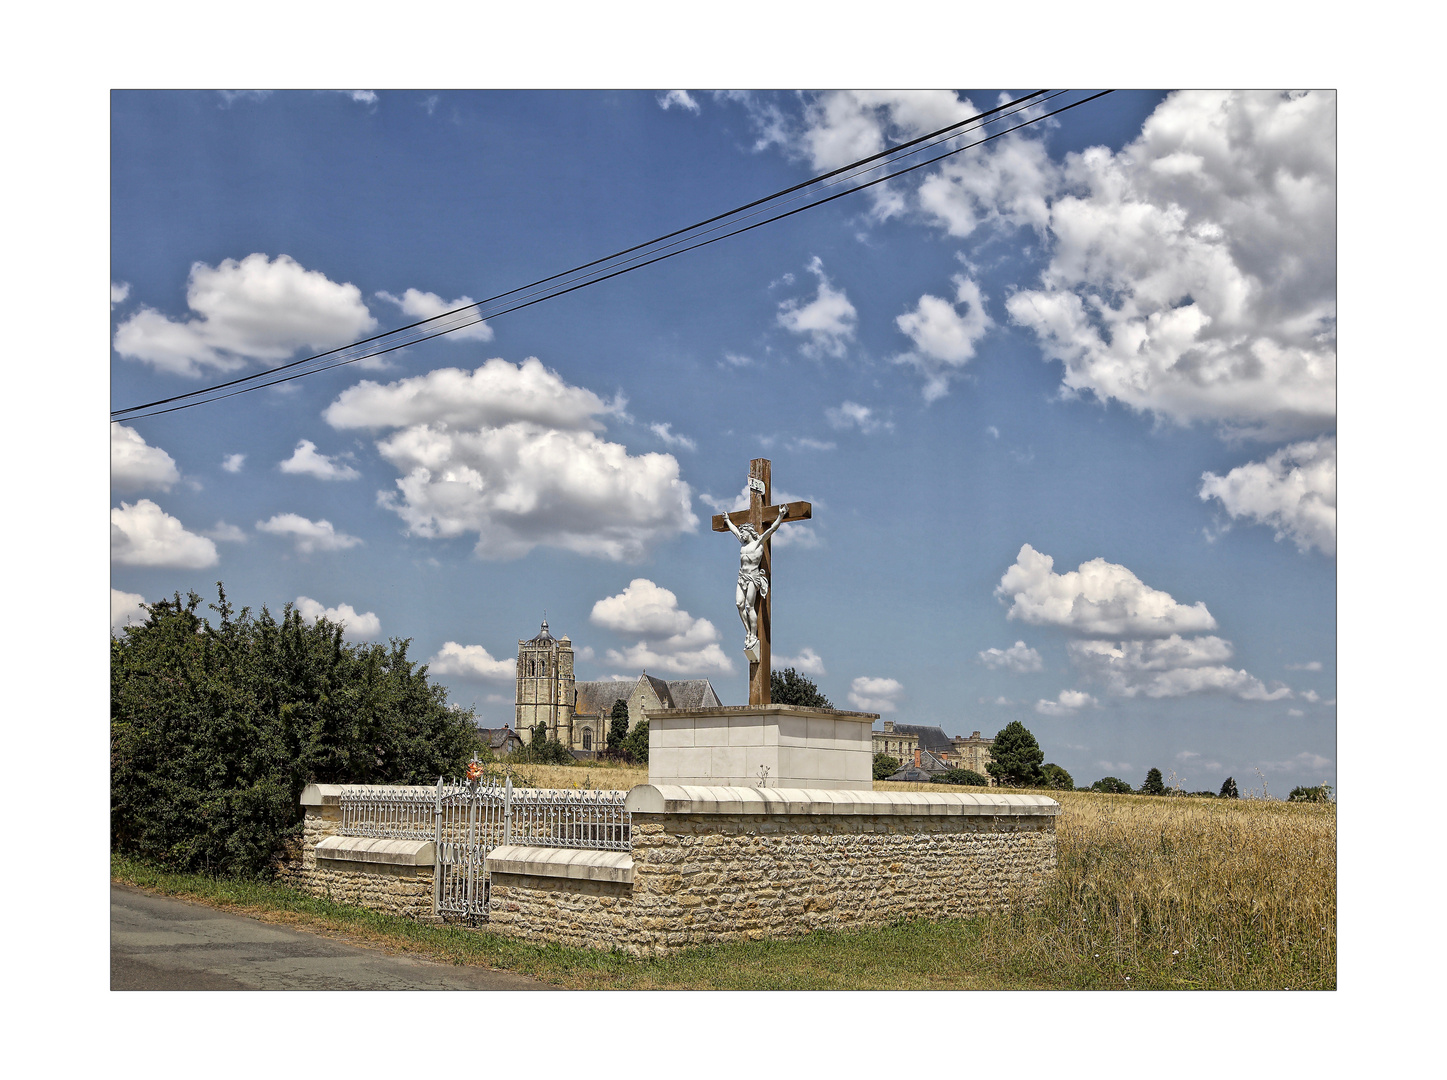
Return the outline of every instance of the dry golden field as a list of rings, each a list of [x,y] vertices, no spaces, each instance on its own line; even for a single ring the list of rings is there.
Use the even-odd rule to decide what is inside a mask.
[[[1296,989],[1335,987],[1336,949],[1336,804],[1296,804],[1264,799],[1218,799],[1050,792],[1063,806],[1057,822],[1058,873],[1037,904],[971,922],[971,930],[955,944],[1002,975],[1064,987]],[[591,763],[577,766],[517,766],[513,781],[537,786],[627,788],[647,782],[646,767]],[[877,782],[877,790],[968,791],[977,789]]]

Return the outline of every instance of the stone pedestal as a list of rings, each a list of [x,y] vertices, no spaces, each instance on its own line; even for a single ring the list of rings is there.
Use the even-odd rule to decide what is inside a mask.
[[[772,704],[685,710],[649,710],[649,782],[653,785],[681,785],[849,790],[872,790],[872,725],[878,714]]]

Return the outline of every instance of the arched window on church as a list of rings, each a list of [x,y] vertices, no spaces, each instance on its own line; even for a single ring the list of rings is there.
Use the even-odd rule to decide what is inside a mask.
[[[585,751],[592,751],[592,733],[591,729],[584,728],[582,735],[582,749]]]

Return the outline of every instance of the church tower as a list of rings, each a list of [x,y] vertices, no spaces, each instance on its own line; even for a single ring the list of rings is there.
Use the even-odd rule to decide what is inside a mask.
[[[517,664],[515,732],[527,743],[531,743],[535,725],[544,724],[549,738],[561,742],[564,747],[572,748],[572,720],[575,697],[574,652],[570,639],[566,636],[556,640],[550,633],[545,619],[538,635],[529,640],[519,640]]]

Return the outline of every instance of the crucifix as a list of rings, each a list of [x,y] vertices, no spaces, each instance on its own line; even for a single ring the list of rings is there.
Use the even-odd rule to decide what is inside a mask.
[[[771,535],[784,521],[798,521],[812,518],[811,503],[801,501],[771,506],[771,469],[769,459],[755,459],[751,461],[748,485],[750,505],[748,510],[712,516],[712,530],[718,532],[731,531],[740,542],[740,568],[736,601],[746,633],[745,650],[750,666],[749,705],[765,705],[771,702],[770,678],[771,672]]]

